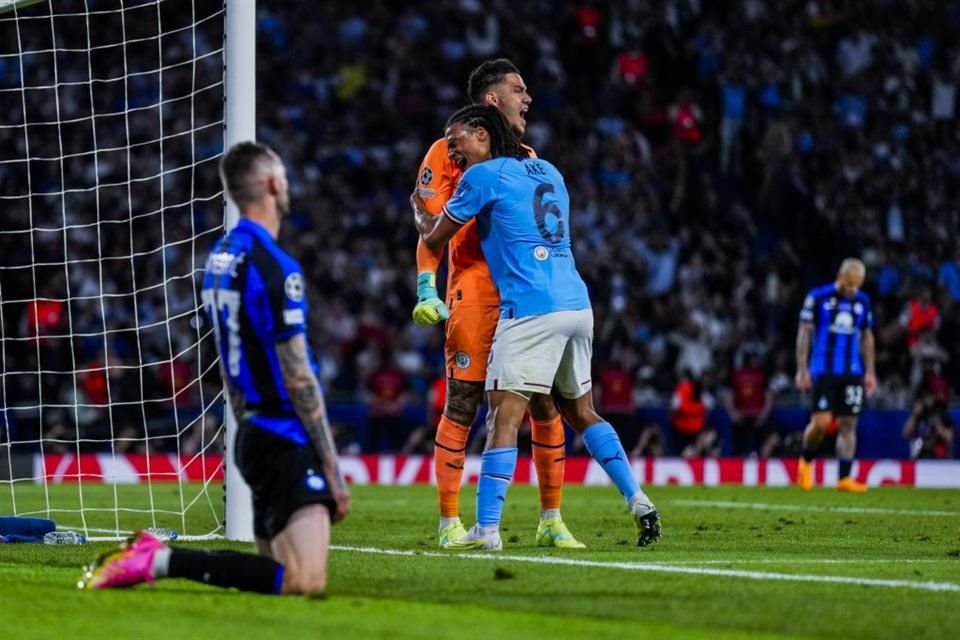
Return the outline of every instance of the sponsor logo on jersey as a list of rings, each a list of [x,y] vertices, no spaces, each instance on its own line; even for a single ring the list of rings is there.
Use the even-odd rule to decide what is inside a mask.
[[[296,325],[305,324],[305,315],[303,309],[288,309],[283,312],[284,323],[288,325]]]
[[[284,290],[287,297],[294,302],[299,302],[303,300],[304,296],[304,283],[302,275],[299,273],[291,273],[286,278],[284,284]]]
[[[229,272],[231,276],[236,277],[236,269],[239,264],[243,262],[245,254],[234,254],[227,252],[218,252],[210,255],[207,265],[207,270],[213,275],[221,275]]]
[[[538,246],[534,248],[533,254],[535,259],[539,261],[543,261],[547,260],[550,254],[548,249],[543,246]]]
[[[457,367],[461,369],[466,369],[471,365],[472,360],[469,354],[463,351],[460,351],[455,354],[454,361]]]
[[[836,314],[834,321],[830,330],[836,333],[848,334],[853,333],[854,320],[852,314],[848,311],[842,310]]]

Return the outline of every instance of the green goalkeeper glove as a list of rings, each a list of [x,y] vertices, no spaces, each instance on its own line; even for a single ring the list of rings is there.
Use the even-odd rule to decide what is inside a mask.
[[[431,272],[420,272],[417,278],[417,289],[418,301],[413,311],[412,316],[415,323],[420,326],[429,326],[434,325],[449,317],[449,311],[444,302],[439,298],[436,286],[436,275]]]

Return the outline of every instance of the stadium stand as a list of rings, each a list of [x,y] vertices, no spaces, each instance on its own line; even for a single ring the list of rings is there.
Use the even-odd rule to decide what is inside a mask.
[[[747,353],[759,355],[779,407],[770,416],[785,433],[801,426],[791,385],[793,341],[803,294],[813,286],[830,280],[842,257],[857,254],[869,266],[866,290],[875,300],[880,390],[867,406],[896,413],[865,419],[865,424],[889,424],[897,441],[879,455],[903,455],[899,431],[917,387],[931,374],[943,378],[948,392],[960,385],[960,160],[956,106],[960,67],[960,3],[806,0],[497,2],[450,0],[406,3],[400,13],[393,3],[263,3],[259,13],[258,135],[288,160],[294,208],[285,239],[307,271],[325,385],[341,423],[343,444],[365,446],[371,436],[363,432],[370,377],[389,367],[405,375],[412,404],[403,414],[406,430],[422,424],[428,389],[443,369],[442,330],[413,326],[416,236],[407,204],[420,157],[451,112],[464,103],[466,75],[481,59],[503,55],[517,62],[534,97],[526,140],[561,169],[569,182],[577,262],[591,290],[597,320],[596,363],[626,363],[634,389],[637,424],[667,423],[662,414],[681,371],[690,370],[718,395]],[[39,325],[26,305],[3,318],[20,336],[42,336],[64,328],[64,304],[40,302]],[[83,379],[79,393],[103,394],[103,385],[117,385],[113,397],[139,397],[139,388],[176,389],[178,378],[134,380],[108,375]],[[36,380],[25,375],[8,382],[6,403],[37,397]],[[36,348],[8,351],[8,370],[35,370]],[[65,364],[67,343],[57,339],[39,350],[53,371]],[[74,391],[64,375],[43,380],[45,398],[65,398]],[[75,416],[47,411],[44,432],[56,431]],[[12,277],[1,283],[5,296],[23,298],[26,285]],[[0,60],[0,87],[14,87],[18,70]],[[64,299],[65,282],[46,277],[45,296]],[[0,256],[20,255],[13,236],[0,233]],[[158,422],[174,410],[191,411],[188,392],[179,407],[158,408]],[[74,326],[83,326],[87,307],[72,308]],[[220,216],[217,202],[193,215]],[[144,247],[158,240],[142,230]],[[214,173],[196,178],[214,184]]]

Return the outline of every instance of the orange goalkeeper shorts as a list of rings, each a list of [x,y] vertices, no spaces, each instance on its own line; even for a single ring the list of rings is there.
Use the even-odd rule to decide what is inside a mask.
[[[445,349],[447,377],[457,380],[473,382],[481,382],[485,381],[489,356],[500,313],[498,306],[454,306],[446,323],[446,336]]]

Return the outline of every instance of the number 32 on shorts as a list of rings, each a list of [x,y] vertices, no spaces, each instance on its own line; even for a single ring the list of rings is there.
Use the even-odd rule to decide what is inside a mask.
[[[864,391],[862,386],[858,385],[846,385],[844,388],[844,403],[856,413],[859,412],[862,404]]]

